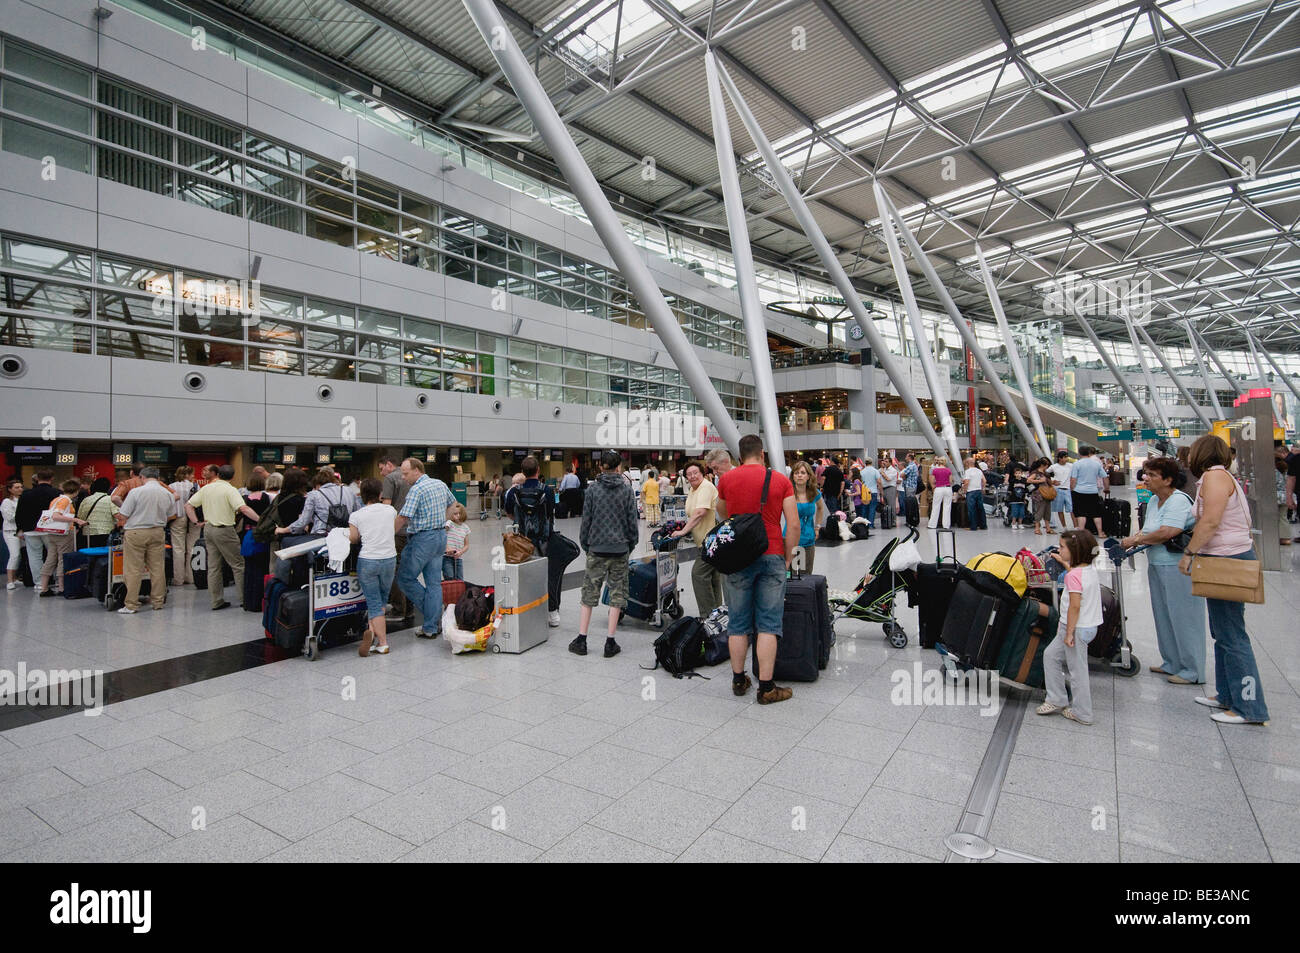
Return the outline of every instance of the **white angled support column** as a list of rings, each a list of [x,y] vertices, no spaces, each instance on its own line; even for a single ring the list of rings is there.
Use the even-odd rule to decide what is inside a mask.
[[[1236,322],[1241,329],[1245,337],[1257,369],[1259,376],[1259,383],[1261,387],[1266,387],[1268,383],[1267,376],[1259,351],[1256,346],[1253,336],[1240,322]]]
[[[1143,353],[1143,349],[1136,332],[1135,325],[1126,309],[1121,309],[1121,316],[1125,324],[1148,389],[1151,404],[1159,420],[1161,427],[1168,428],[1169,424],[1161,403],[1153,375]]]
[[[1264,346],[1264,342],[1258,340],[1257,344],[1260,351],[1273,369],[1276,375],[1281,381],[1292,393],[1300,402],[1300,390],[1290,377],[1288,377]]]
[[[1011,333],[1007,319],[990,269],[980,247],[977,243],[975,247],[978,262],[992,308],[1007,349],[1008,358],[1019,388],[1023,396],[1038,439],[1039,453],[1050,458],[1052,453],[1024,365]]]
[[[878,193],[922,271],[961,336],[967,348],[972,352],[1009,417],[1021,433],[1027,445],[1033,447],[1037,443],[1035,435],[1011,398],[995,368],[951,297],[930,260],[913,235],[883,188]]]
[[[1200,349],[1195,335],[1192,330],[1189,322],[1184,321],[1184,325],[1194,357],[1201,372],[1203,381],[1210,401],[1216,415],[1216,420],[1226,420],[1224,412],[1218,399],[1216,389],[1211,380],[1207,366],[1200,353]]]
[[[755,390],[769,463],[780,470],[785,464],[781,427],[762,305],[759,298],[746,217],[724,101],[717,74],[717,65],[714,52],[710,48],[705,55],[709,101],[722,190],[737,279],[737,289],[755,382]]]
[[[630,241],[610,204],[576,146],[539,79],[535,75],[492,0],[462,0],[496,60],[606,248],[650,320],[655,332],[732,453],[737,453],[740,433],[663,296],[639,251]]]
[[[939,419],[941,434],[952,456],[953,467],[958,466],[962,456],[955,429],[947,403],[942,397],[946,392],[940,380],[936,361],[930,342],[927,337],[914,292],[888,211],[884,203],[879,182],[874,182],[873,187],[882,225],[882,231],[895,275],[928,388]]]
[[[1183,383],[1144,328],[1135,322],[1132,326],[1150,349],[1162,368],[1201,422],[1208,428],[1212,427],[1212,422],[1201,406],[1195,402],[1189,390]]]
[[[1116,364],[1113,358],[1107,351],[1086,318],[1077,307],[1072,305],[1071,311],[1094,346],[1116,382],[1124,392],[1144,422],[1154,427],[1157,423],[1151,412],[1139,398]],[[1068,296],[1062,291],[1063,298],[1068,301]]]
[[[830,278],[858,323],[871,346],[875,358],[893,383],[924,436],[937,454],[944,455],[947,451],[916,396],[911,390],[909,378],[903,374],[862,303],[858,293],[821,230],[814,216],[725,68],[718,63],[719,78],[748,133],[761,155],[775,183],[820,259]]]
[[[1234,392],[1239,396],[1245,392],[1243,388],[1235,377],[1224,364],[1215,351],[1198,331],[1193,330],[1204,352],[1213,362]]]

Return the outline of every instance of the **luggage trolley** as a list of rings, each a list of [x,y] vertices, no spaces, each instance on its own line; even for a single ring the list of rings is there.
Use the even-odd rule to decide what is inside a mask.
[[[666,624],[665,616],[674,620],[681,618],[683,611],[678,584],[679,567],[676,550],[680,539],[662,538],[652,545],[653,552],[648,556],[630,559],[628,605],[620,614],[619,625],[629,616],[660,629]],[[654,574],[654,589],[650,592],[648,586],[643,589],[638,587],[638,577],[649,581],[649,567],[652,563]],[[602,589],[601,604],[609,605],[609,590],[607,585]]]
[[[103,603],[104,608],[108,611],[115,611],[124,606],[127,589],[124,568],[124,548],[122,543],[105,547],[85,548],[77,551],[93,559],[105,559],[107,567],[107,581]],[[140,597],[142,604],[148,597],[144,583],[150,581],[150,575],[146,566],[142,568]],[[165,543],[165,551],[170,552],[172,547],[170,543]]]
[[[366,602],[356,571],[355,547],[345,562],[343,572],[329,570],[323,548],[310,557],[308,563],[308,632],[303,651],[306,658],[313,661],[319,658],[321,649],[359,639],[367,626]],[[327,636],[325,630],[327,623],[333,631]],[[326,566],[323,572],[317,568],[322,565]]]

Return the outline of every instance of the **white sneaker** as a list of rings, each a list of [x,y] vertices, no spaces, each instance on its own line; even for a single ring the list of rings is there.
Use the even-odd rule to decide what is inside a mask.
[[[132,608],[122,607],[117,610],[118,614],[136,614],[137,610]]]
[[[6,588],[8,590],[14,590],[18,588],[21,584],[17,582],[8,582]]]
[[[548,626],[551,628],[558,628],[561,624],[559,611],[548,611]]]
[[[1205,696],[1198,696],[1194,698],[1195,703],[1208,707],[1223,710],[1227,707],[1216,698],[1212,698]]]

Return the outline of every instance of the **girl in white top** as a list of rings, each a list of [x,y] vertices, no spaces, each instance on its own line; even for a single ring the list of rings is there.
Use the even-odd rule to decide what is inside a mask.
[[[466,508],[458,502],[448,508],[448,519],[445,524],[447,540],[443,561],[442,579],[447,580],[463,580],[463,557],[469,546],[470,527]]]
[[[392,506],[379,502],[383,484],[378,479],[368,478],[361,482],[360,495],[363,506],[349,515],[349,537],[352,543],[361,543],[361,548],[357,562],[357,576],[366,600],[369,625],[362,639],[358,654],[365,658],[371,653],[385,655],[389,653],[386,630],[385,605],[392,586],[396,568],[395,522],[398,514]]]
[[[12,479],[6,483],[4,498],[0,503],[0,517],[2,517],[3,537],[8,550],[7,573],[7,590],[19,589],[18,575],[21,563],[21,544],[17,536],[16,517],[17,501],[23,490],[22,480]]]
[[[1096,538],[1086,530],[1072,530],[1061,534],[1061,543],[1057,559],[1066,567],[1062,608],[1057,636],[1044,652],[1043,665],[1047,698],[1037,709],[1038,715],[1050,715],[1059,712],[1065,717],[1083,725],[1092,725],[1092,716],[1087,649],[1103,621],[1099,579],[1093,564],[1099,550]],[[1070,691],[1067,695],[1066,675],[1068,670]]]

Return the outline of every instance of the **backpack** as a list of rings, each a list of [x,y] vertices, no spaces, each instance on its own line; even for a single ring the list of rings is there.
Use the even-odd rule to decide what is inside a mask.
[[[966,564],[968,569],[989,574],[996,579],[1004,583],[1014,591],[1017,600],[1024,595],[1028,587],[1028,577],[1024,563],[1016,557],[1000,552],[981,553]]]
[[[339,493],[339,502],[330,502],[328,497],[324,492],[323,485],[319,490],[329,504],[326,519],[326,529],[348,528],[351,509],[345,501],[346,492],[343,487],[337,486]]]
[[[547,498],[550,492],[549,488],[543,485],[535,487],[520,487],[516,490],[514,500],[515,510],[514,514],[519,534],[529,539],[541,555],[546,555],[546,546],[553,529],[551,517],[548,513]]]
[[[457,601],[455,605],[454,615],[457,627],[464,631],[473,632],[483,627],[490,621],[494,608],[494,593],[479,586],[467,584],[464,592]]]
[[[276,530],[278,526],[278,510],[280,502],[284,497],[282,493],[277,495],[268,508],[261,516],[251,532],[254,541],[261,544],[270,544],[276,537]]]
[[[669,624],[654,642],[655,664],[650,670],[662,667],[675,678],[692,677],[707,678],[693,671],[696,666],[706,664],[706,647],[710,638],[698,617],[684,616]]]
[[[705,636],[703,661],[705,665],[716,665],[729,660],[730,656],[728,635],[729,612],[726,606],[719,606],[701,623]]]

